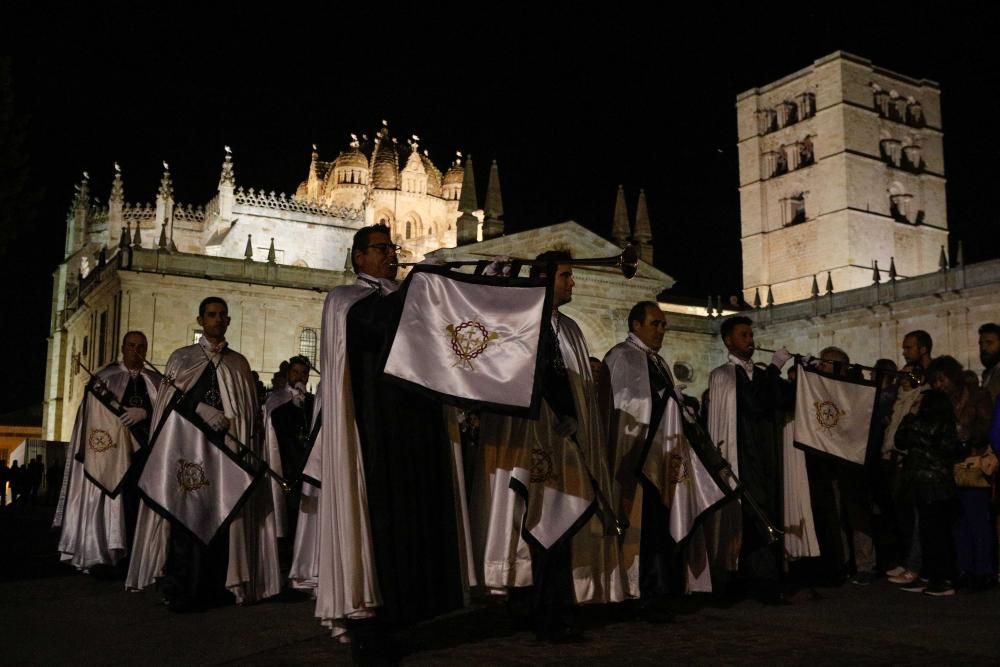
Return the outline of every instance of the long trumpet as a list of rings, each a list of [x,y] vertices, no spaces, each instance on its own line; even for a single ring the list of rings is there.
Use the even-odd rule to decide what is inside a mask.
[[[612,257],[559,260],[554,263],[578,266],[609,266],[617,268],[626,279],[631,279],[637,274],[639,260],[638,253],[633,245],[629,245],[618,255]],[[441,265],[449,268],[482,264],[485,260],[457,260],[445,262]],[[553,262],[542,260],[534,260],[511,258],[508,263],[524,266],[545,265]],[[420,263],[392,261],[392,267],[411,267]]]
[[[846,366],[853,369],[891,376],[895,376],[897,380],[908,379],[914,384],[918,386],[923,385],[926,381],[925,373],[923,368],[918,366],[909,371],[903,370],[896,370],[880,369],[872,366],[868,366],[860,364],[847,364]],[[777,350],[760,347],[755,347],[754,351],[768,352],[773,353]],[[806,359],[812,356],[803,354],[791,353],[794,357]],[[845,366],[842,362],[834,361],[828,361],[836,367]],[[821,361],[815,357],[811,357],[815,361]]]

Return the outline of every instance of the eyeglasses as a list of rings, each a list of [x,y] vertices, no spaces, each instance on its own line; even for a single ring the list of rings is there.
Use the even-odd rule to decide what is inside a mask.
[[[397,253],[401,250],[401,246],[396,244],[388,243],[379,243],[375,244],[370,244],[365,247],[368,248],[373,248],[379,250],[382,254],[387,254],[391,251]]]

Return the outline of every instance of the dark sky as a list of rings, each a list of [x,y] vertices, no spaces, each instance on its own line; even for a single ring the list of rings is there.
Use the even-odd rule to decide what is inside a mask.
[[[441,35],[397,39],[391,49],[353,48],[334,40],[313,54],[278,50],[265,56],[144,56],[126,48],[113,56],[31,56],[0,60],[0,157],[2,161],[0,250],[2,341],[11,364],[0,385],[0,413],[41,400],[53,271],[61,260],[67,210],[82,170],[90,171],[93,195],[106,202],[115,159],[122,165],[127,202],[154,201],[163,159],[170,163],[177,201],[202,205],[214,195],[225,143],[233,147],[238,185],[291,193],[307,173],[311,143],[318,143],[322,159],[333,159],[353,132],[373,133],[384,117],[401,143],[414,132],[443,171],[457,148],[473,155],[481,204],[491,159],[499,161],[507,233],[572,219],[608,237],[617,184],[624,184],[631,216],[640,186],[647,190],[658,267],[678,280],[677,292],[694,296],[737,293],[741,281],[735,106],[736,94],[790,73],[835,50],[849,51],[895,71],[941,84],[951,246],[963,238],[966,262],[997,257],[995,200],[997,92],[1000,88],[1000,57],[994,49],[996,16],[987,4],[971,3],[885,9],[798,10],[775,3],[754,3],[737,12],[714,6],[696,18],[660,16],[638,12],[560,20],[546,30],[534,22],[533,35],[498,27],[485,42]]]

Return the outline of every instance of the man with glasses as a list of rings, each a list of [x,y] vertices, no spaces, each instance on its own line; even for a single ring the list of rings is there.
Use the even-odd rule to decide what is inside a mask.
[[[442,406],[417,393],[386,381],[382,372],[385,354],[392,342],[404,304],[395,284],[397,246],[391,242],[389,227],[376,225],[358,230],[350,252],[357,282],[332,289],[325,302],[320,356],[322,380],[319,396],[322,426],[306,468],[321,476],[319,507],[313,524],[318,545],[298,545],[293,571],[315,572],[315,581],[296,584],[316,587],[316,615],[339,636],[348,631],[356,659],[362,662],[394,659],[387,633],[463,606],[463,596],[450,443],[444,421]],[[299,528],[311,522],[300,515]]]

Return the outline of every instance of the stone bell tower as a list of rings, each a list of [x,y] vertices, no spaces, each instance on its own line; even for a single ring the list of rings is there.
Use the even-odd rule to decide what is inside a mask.
[[[891,264],[900,278],[937,271],[942,247],[948,245],[940,90],[935,82],[894,73],[848,53],[836,52],[775,82],[739,94],[737,108],[744,298],[749,302],[771,289],[778,304],[812,296],[814,277],[840,291],[871,284],[876,261],[886,280]]]

